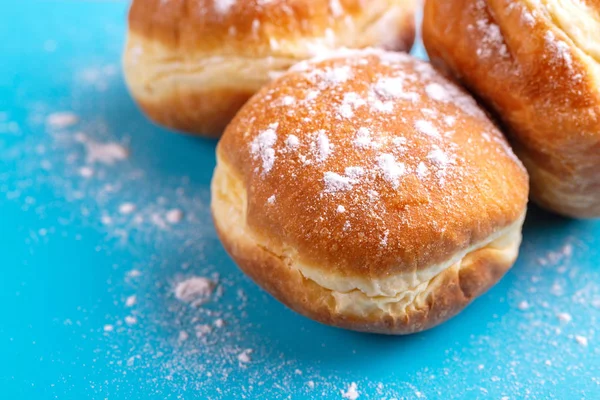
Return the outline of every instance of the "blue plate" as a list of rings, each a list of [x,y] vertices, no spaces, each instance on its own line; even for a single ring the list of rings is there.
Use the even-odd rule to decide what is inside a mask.
[[[387,337],[354,333],[320,325],[293,313],[268,296],[238,271],[217,240],[209,214],[209,184],[214,164],[214,141],[172,134],[151,124],[137,109],[126,90],[120,68],[127,6],[126,2],[22,1],[4,3],[0,16],[0,247],[0,398],[25,399],[315,398],[339,399],[356,391],[361,399],[480,399],[600,398],[600,338],[595,330],[600,313],[600,223],[562,219],[531,206],[520,261],[497,286],[453,320],[425,333],[404,337]],[[218,283],[209,302],[197,308],[178,300],[173,292],[178,283],[194,276],[209,278]]]

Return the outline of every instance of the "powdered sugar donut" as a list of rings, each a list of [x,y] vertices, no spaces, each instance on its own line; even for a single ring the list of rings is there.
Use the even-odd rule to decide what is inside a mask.
[[[217,149],[218,162],[212,184],[212,209],[217,230],[225,247],[240,268],[274,296],[293,309],[320,322],[355,330],[394,334],[406,334],[426,329],[445,321],[498,281],[516,260],[528,195],[528,175],[494,124],[471,97],[425,63],[407,55],[369,50],[353,52],[327,59],[302,63],[264,88],[243,107],[225,132]]]

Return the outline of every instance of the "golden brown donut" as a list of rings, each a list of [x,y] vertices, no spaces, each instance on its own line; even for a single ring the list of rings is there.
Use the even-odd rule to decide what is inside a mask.
[[[447,320],[498,281],[516,260],[528,195],[528,179],[525,169],[511,151],[504,138],[472,98],[425,63],[404,54],[362,50],[319,61],[304,62],[262,89],[243,107],[226,130],[217,148],[217,165],[212,184],[212,211],[217,231],[225,247],[240,268],[268,292],[294,310],[320,322],[354,330],[392,334],[405,334],[424,330]]]
[[[183,131],[217,137],[249,97],[276,75],[285,71],[296,62],[343,48],[381,47],[392,50],[409,50],[415,40],[414,15],[418,0],[134,0],[129,13],[129,29],[124,58],[124,70],[127,83],[133,96],[150,118],[160,124]]]
[[[600,217],[600,1],[524,0],[427,0],[424,14],[423,37],[428,52],[434,64],[448,70],[491,107],[506,126],[515,146],[515,150],[527,168],[531,177],[532,198],[544,207],[564,215],[583,218]]]

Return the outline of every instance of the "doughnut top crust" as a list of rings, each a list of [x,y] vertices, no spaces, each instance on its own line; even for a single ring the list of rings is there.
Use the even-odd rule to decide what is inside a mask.
[[[219,159],[237,175],[245,190],[246,201],[245,222],[264,247],[331,274],[376,278],[399,273],[417,272],[447,261],[519,220],[525,212],[528,193],[528,176],[499,131],[473,99],[426,63],[403,54],[371,50],[340,53],[332,57],[300,63],[283,76],[266,86],[244,106],[226,130],[217,150]]]
[[[415,0],[134,0],[129,13],[129,26],[132,33],[169,48],[183,51],[190,57],[200,54],[213,54],[258,57],[264,56],[305,58],[341,47],[360,47],[361,35],[389,36],[388,43],[383,43],[383,47],[400,50],[408,50],[414,38],[414,14],[417,4]],[[398,37],[392,33],[398,31],[398,25],[406,25],[407,29]],[[404,23],[398,20],[398,14],[404,14],[408,17]],[[364,37],[365,43],[372,43],[372,39]]]

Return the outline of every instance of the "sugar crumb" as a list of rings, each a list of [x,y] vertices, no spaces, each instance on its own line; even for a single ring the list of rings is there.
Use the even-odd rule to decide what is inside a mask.
[[[250,363],[252,360],[250,355],[254,352],[253,351],[252,349],[244,349],[237,357],[238,361],[243,364]]]
[[[359,398],[359,393],[357,390],[357,384],[354,382],[352,382],[346,391],[342,390],[341,389],[341,394],[343,399],[351,400],[355,400]]]

